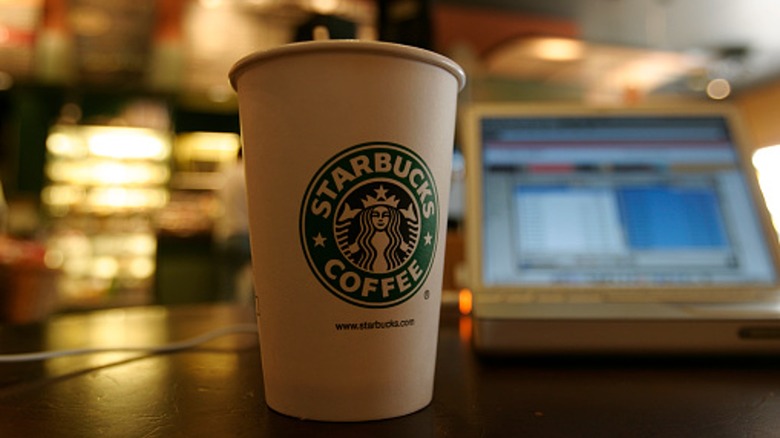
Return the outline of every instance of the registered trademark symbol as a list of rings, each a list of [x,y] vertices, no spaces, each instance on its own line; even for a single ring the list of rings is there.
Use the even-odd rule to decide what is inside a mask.
[[[429,290],[425,290],[424,293],[424,299],[427,300],[430,298],[430,292]]]

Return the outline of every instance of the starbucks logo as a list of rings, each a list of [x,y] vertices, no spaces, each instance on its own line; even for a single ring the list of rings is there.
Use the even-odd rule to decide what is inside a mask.
[[[412,151],[403,146],[390,143],[366,143],[347,149],[324,164],[310,182],[302,204],[300,218],[301,244],[309,265],[318,280],[332,293],[343,300],[358,306],[380,308],[395,306],[409,299],[420,289],[432,266],[437,238],[439,208],[438,197],[433,177],[425,162]]]

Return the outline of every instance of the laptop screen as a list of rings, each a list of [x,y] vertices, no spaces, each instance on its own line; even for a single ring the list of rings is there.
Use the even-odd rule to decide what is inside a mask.
[[[482,279],[485,286],[515,285],[606,284],[620,286],[774,284],[776,274],[767,239],[761,226],[758,211],[745,175],[741,170],[741,158],[725,117],[716,115],[679,116],[597,114],[558,116],[485,116],[478,121],[482,147]]]

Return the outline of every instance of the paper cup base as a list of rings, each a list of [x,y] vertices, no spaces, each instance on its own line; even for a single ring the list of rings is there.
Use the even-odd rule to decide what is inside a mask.
[[[372,413],[373,415],[366,413],[362,415],[353,411],[352,415],[344,415],[344,412],[313,412],[308,415],[298,413],[297,411],[287,411],[282,408],[278,409],[267,403],[268,408],[274,412],[281,415],[303,421],[338,422],[357,422],[378,421],[392,419],[414,414],[425,409],[430,405],[432,400],[430,398],[428,401],[419,406],[410,406],[403,410],[394,411],[390,411],[380,414]]]

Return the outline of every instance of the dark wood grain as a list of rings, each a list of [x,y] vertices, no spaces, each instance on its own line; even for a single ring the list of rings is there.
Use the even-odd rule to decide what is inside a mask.
[[[544,358],[480,359],[471,351],[469,320],[458,316],[453,309],[444,309],[441,323],[434,402],[420,412],[392,420],[350,424],[311,422],[289,418],[269,410],[264,403],[257,336],[249,334],[231,335],[190,350],[167,354],[105,353],[20,364],[0,364],[0,437],[301,437],[588,437],[592,436],[671,437],[773,437],[780,431],[780,366],[775,358]],[[130,308],[60,316],[40,325],[0,327],[0,354],[39,350],[162,343],[194,336],[217,327],[253,321],[252,311],[239,307],[203,305],[199,306]]]

